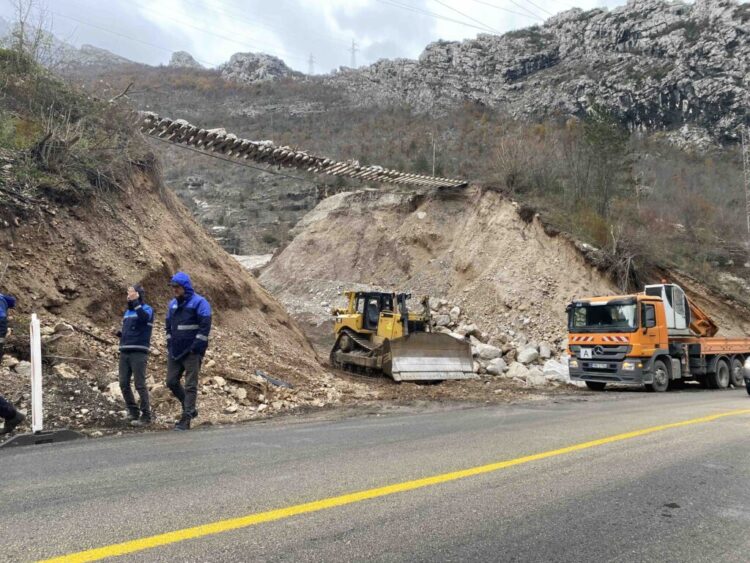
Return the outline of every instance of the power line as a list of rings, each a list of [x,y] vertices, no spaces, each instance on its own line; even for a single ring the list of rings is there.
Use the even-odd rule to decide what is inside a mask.
[[[266,23],[259,23],[257,17],[252,20],[246,19],[239,13],[225,8],[220,10],[211,5],[211,11],[230,17],[236,20],[241,21],[249,25],[263,27],[272,31],[285,31],[286,28],[282,29],[269,25]],[[314,31],[307,29],[306,34],[317,37],[323,38],[337,43],[348,44],[348,39],[341,37],[335,37],[329,34],[315,33]],[[198,2],[191,0],[182,0],[204,9],[208,7],[205,3]],[[260,20],[264,22],[269,20]]]
[[[168,48],[158,45],[114,31],[112,29],[96,25],[65,14],[52,11],[49,12],[60,17],[74,21],[82,25],[103,31],[119,37],[157,49],[171,53],[175,52],[173,48]],[[197,61],[202,63],[207,66],[219,66],[220,63],[216,63],[203,60],[196,58]]]
[[[470,20],[483,26],[488,30],[494,33],[500,34],[502,33],[488,26],[482,22],[468,15],[449,5],[445,3],[441,0],[432,0],[440,5],[449,9]]]
[[[550,16],[552,16],[555,15],[544,8],[538,5],[534,2],[531,0],[526,0],[528,3],[535,7],[543,12],[547,13]]]
[[[482,27],[442,15],[428,10],[424,10],[407,4],[402,4],[393,0],[375,0],[378,2],[390,6],[399,8],[419,14],[428,16],[434,19],[447,21],[478,30],[483,32],[487,32],[487,28],[483,26]]]
[[[168,144],[173,147],[191,151],[202,155],[252,169],[269,174],[284,177],[314,184],[317,183],[308,179],[270,170],[257,166],[251,165],[247,163],[230,159],[222,156],[206,152],[187,146],[174,143],[165,139],[159,138],[160,137],[149,136],[149,138]]]
[[[508,0],[523,10],[527,13],[520,13],[502,6],[482,0],[472,0],[476,3],[499,10],[509,13],[522,16],[527,18],[532,17],[535,19],[542,20],[544,19],[537,14],[526,8],[523,5],[519,4],[513,0]]]
[[[254,42],[252,43],[233,39],[224,35],[177,19],[172,15],[162,12],[154,11],[152,7],[140,5],[141,7],[148,10],[166,17],[171,21],[179,25],[191,28],[209,35],[216,37],[225,41],[234,43],[246,49],[251,46],[261,47],[264,46],[267,48],[271,45],[262,43]],[[290,58],[300,61],[305,60],[301,57],[280,49],[273,47],[278,53]]]

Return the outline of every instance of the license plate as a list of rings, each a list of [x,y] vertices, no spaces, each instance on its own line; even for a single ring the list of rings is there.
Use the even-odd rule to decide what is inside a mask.
[[[591,362],[591,367],[595,369],[605,369],[609,366],[605,363],[601,363],[596,362],[592,363]]]
[[[580,357],[583,359],[591,359],[593,356],[593,348],[581,348],[580,351]]]

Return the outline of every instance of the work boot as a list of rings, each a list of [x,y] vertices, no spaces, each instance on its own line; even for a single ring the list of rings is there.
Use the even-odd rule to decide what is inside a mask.
[[[175,425],[174,431],[185,431],[190,430],[190,426],[191,416],[187,414],[183,414],[179,421]]]
[[[129,411],[128,416],[128,421],[132,422],[137,421],[139,420],[140,416],[140,411],[136,410],[134,411]]]
[[[11,433],[14,429],[26,419],[26,416],[21,413],[17,411],[14,417],[10,419],[5,420],[4,426],[2,431],[0,431],[0,434],[7,434]]]
[[[152,421],[150,414],[142,414],[140,419],[131,421],[131,426],[136,427],[145,427],[150,425]]]
[[[197,418],[199,413],[200,412],[196,409],[193,409],[193,410],[190,415],[190,418],[193,419]],[[179,422],[182,418],[182,414],[181,417],[179,419],[175,420],[175,423]]]

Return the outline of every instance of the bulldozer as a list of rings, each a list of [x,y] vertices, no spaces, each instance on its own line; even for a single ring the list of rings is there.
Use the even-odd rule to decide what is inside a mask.
[[[345,309],[333,309],[335,342],[330,353],[331,365],[336,368],[369,374],[385,374],[397,382],[406,381],[436,381],[474,378],[472,351],[468,342],[458,340],[446,334],[431,332],[429,299],[422,298],[423,312],[409,312],[407,302],[412,295],[405,293],[367,292],[350,291],[344,293],[348,304]]]

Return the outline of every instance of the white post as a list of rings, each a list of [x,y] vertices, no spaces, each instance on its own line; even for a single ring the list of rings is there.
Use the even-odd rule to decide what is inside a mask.
[[[31,424],[33,433],[39,432],[43,430],[43,408],[42,385],[42,365],[41,342],[41,332],[39,319],[35,313],[31,317],[30,329],[31,375],[31,407],[32,415]]]

